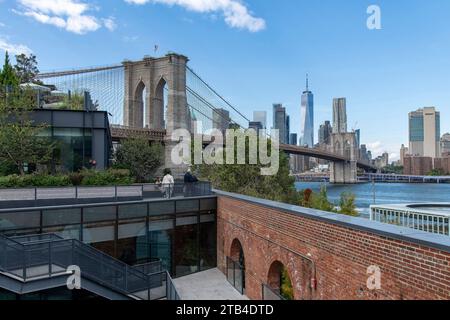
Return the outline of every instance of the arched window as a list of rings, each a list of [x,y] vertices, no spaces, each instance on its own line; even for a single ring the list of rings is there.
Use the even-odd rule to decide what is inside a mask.
[[[294,293],[292,283],[288,272],[286,267],[279,261],[274,261],[269,269],[267,285],[275,292],[287,300],[294,300]]]

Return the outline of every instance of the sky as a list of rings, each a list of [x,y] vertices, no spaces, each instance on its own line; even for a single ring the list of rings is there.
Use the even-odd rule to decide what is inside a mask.
[[[115,64],[127,59],[138,60],[145,55],[159,56],[171,51],[189,56],[189,65],[219,92],[250,119],[254,110],[266,110],[271,124],[272,103],[283,103],[291,117],[291,132],[300,132],[300,110],[301,94],[305,87],[305,74],[309,74],[310,90],[315,94],[315,132],[321,123],[332,118],[332,100],[336,97],[347,97],[348,129],[361,129],[361,143],[366,143],[376,156],[387,150],[393,160],[398,159],[400,146],[408,143],[408,112],[427,106],[435,106],[441,113],[441,133],[450,132],[450,26],[448,22],[450,11],[450,1],[444,0],[168,0],[0,0],[0,55],[7,49],[13,54],[24,52],[36,54],[41,71]],[[381,11],[381,29],[371,30],[365,24],[370,15],[366,12],[370,5],[378,5]],[[156,44],[159,51],[153,52]]]

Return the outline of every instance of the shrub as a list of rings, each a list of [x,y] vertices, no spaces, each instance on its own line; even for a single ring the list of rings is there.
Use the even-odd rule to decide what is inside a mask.
[[[110,170],[102,171],[88,170],[84,170],[80,173],[83,175],[82,185],[91,186],[119,185],[128,185],[134,183],[134,179],[130,175],[130,171],[123,169],[108,169]]]
[[[130,176],[130,172],[127,170],[110,169],[105,171],[85,170],[78,173],[72,173],[68,175],[56,175],[38,174],[24,175],[22,176],[18,175],[0,176],[0,188],[14,188],[37,187],[50,187],[75,186],[81,185],[90,186],[122,185],[129,185],[134,183],[134,179]]]
[[[77,186],[81,185],[84,178],[84,177],[81,173],[77,172],[75,173],[70,173],[68,177],[71,182],[72,185]]]

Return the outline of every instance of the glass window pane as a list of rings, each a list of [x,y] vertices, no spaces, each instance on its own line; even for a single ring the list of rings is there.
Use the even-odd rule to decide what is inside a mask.
[[[46,210],[43,211],[43,226],[52,226],[70,224],[81,224],[81,209],[77,208],[78,209],[68,209]]]
[[[92,207],[84,208],[83,213],[83,221],[86,222],[105,221],[116,220],[116,207],[114,206],[104,206],[100,207]]]
[[[141,217],[146,217],[147,215],[147,204],[133,204],[131,205],[123,205],[119,206],[119,219],[123,219]]]
[[[175,212],[175,202],[173,201],[166,201],[162,202],[153,202],[149,203],[149,214],[152,215],[157,215],[174,214]]]
[[[194,273],[198,271],[198,259],[199,257],[197,237],[198,229],[198,224],[193,225],[177,226],[175,230],[174,260],[176,277],[188,275]]]
[[[40,227],[40,211],[32,211],[30,212],[22,212],[0,213],[0,232],[3,232],[7,230],[10,230]]]
[[[216,198],[212,198],[210,199],[201,199],[200,202],[200,211],[204,211],[215,210],[217,206],[217,202]]]
[[[199,211],[199,200],[186,200],[184,201],[177,201],[176,205],[176,209],[177,213],[190,212],[195,212]]]

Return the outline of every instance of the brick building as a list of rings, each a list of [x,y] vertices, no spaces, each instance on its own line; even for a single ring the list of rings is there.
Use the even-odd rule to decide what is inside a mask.
[[[446,156],[448,157],[436,158],[434,160],[434,168],[443,172],[443,174],[450,174],[450,156]]]
[[[433,169],[433,158],[429,157],[413,156],[406,156],[404,159],[404,169],[403,173],[406,175],[428,175]]]
[[[368,221],[362,219],[322,212],[234,194],[219,192],[218,199],[218,246],[217,250],[219,270],[229,275],[229,259],[244,262],[243,271],[244,275],[242,283],[245,293],[250,299],[263,299],[267,287],[276,288],[280,286],[280,270],[287,270],[293,286],[294,298],[299,300],[372,299],[406,299],[450,299],[450,250],[448,237],[440,235],[430,235],[405,228]],[[381,268],[381,288],[374,290],[367,285],[371,267]]]

